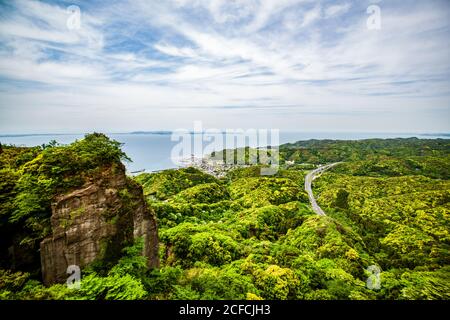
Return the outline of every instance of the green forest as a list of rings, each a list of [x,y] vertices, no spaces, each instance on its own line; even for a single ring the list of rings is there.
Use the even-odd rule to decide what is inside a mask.
[[[62,283],[46,286],[42,283],[39,256],[39,242],[51,233],[52,204],[56,196],[80,188],[108,168],[120,167],[128,158],[121,150],[121,144],[102,134],[91,134],[69,145],[60,145],[55,142],[33,148],[2,146],[0,154],[0,232],[1,236],[0,299],[74,299],[79,300],[160,299],[335,300],[371,300],[450,299],[450,139],[373,139],[353,141],[318,140],[301,141],[280,146],[280,168],[274,176],[260,176],[260,166],[237,167],[222,178],[217,178],[192,167],[174,169],[128,177],[130,182],[141,186],[148,207],[157,219],[159,246],[159,267],[149,269],[142,254],[143,238],[124,243],[120,256],[112,260],[99,260],[83,269],[80,289],[73,289]],[[341,162],[313,181],[313,193],[327,216],[319,216],[312,209],[304,186],[306,174],[316,166],[335,162]],[[374,288],[367,284],[376,276],[380,285]],[[15,247],[17,259],[11,260],[10,247]]]

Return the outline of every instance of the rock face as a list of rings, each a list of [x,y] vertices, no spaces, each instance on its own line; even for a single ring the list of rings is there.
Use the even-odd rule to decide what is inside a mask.
[[[66,272],[69,265],[76,265],[81,268],[99,260],[103,265],[114,264],[120,257],[122,248],[131,244],[135,238],[142,237],[144,241],[143,255],[148,258],[148,268],[159,266],[158,251],[158,241],[156,220],[153,212],[148,209],[143,196],[142,187],[126,177],[124,166],[114,165],[101,171],[98,176],[90,180],[80,189],[58,197],[52,205],[51,223],[52,227],[52,235],[44,239],[40,244],[41,268],[44,284],[48,285],[66,281],[68,276]]]

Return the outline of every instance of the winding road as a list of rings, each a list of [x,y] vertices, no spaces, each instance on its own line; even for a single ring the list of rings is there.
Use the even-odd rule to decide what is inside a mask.
[[[323,211],[317,203],[316,199],[314,198],[314,194],[313,194],[311,185],[313,180],[319,176],[320,174],[341,162],[338,162],[326,165],[325,165],[311,171],[305,176],[305,190],[307,191],[308,195],[312,208],[316,214],[320,215],[321,216],[326,216],[325,212]]]

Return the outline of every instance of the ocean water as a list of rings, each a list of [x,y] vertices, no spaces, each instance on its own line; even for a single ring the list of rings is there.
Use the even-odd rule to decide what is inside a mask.
[[[172,151],[180,141],[172,141],[170,133],[125,133],[121,134],[108,134],[109,137],[123,143],[123,149],[133,162],[125,163],[128,171],[132,172],[144,170],[148,172],[172,168],[176,168],[177,164],[172,157]],[[402,133],[333,133],[327,132],[319,133],[285,131],[281,131],[279,135],[279,142],[280,144],[302,140],[319,139],[354,140],[373,138],[406,138],[410,137],[425,138],[448,138],[448,136],[438,134],[434,135],[426,135]],[[68,144],[78,139],[83,138],[84,134],[43,134],[41,135],[0,135],[0,142],[3,144],[12,144],[18,146],[34,146],[41,145],[55,139],[59,143],[64,144]],[[258,147],[247,140],[245,142],[241,141],[236,141],[235,147],[241,147],[245,146]],[[202,156],[203,152],[201,149],[196,149],[192,148],[191,153],[197,156]],[[198,139],[201,134],[191,135],[191,145],[194,145],[194,139]],[[222,133],[223,138],[226,139],[226,134]],[[203,147],[210,143],[205,141]]]

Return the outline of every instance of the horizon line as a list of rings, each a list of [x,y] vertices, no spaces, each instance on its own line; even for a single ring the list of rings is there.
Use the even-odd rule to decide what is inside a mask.
[[[0,133],[0,137],[16,137],[39,136],[61,136],[80,135],[84,135],[95,132],[102,133],[109,135],[168,135],[173,133],[179,129],[174,130],[158,130],[140,131],[118,132],[103,132],[95,130],[86,132],[80,132],[54,133],[50,132],[42,133]],[[408,132],[370,131],[311,131],[289,130],[280,130],[280,132],[289,133],[297,133],[312,134],[317,133],[324,134],[322,133],[349,134],[398,134],[405,135],[436,136],[450,136],[450,132]],[[189,134],[200,134],[207,133],[207,129],[200,132],[188,131]],[[223,130],[219,129],[220,130],[219,134],[225,134],[227,130],[241,130],[239,129],[227,129]],[[274,130],[273,128],[268,130]]]

